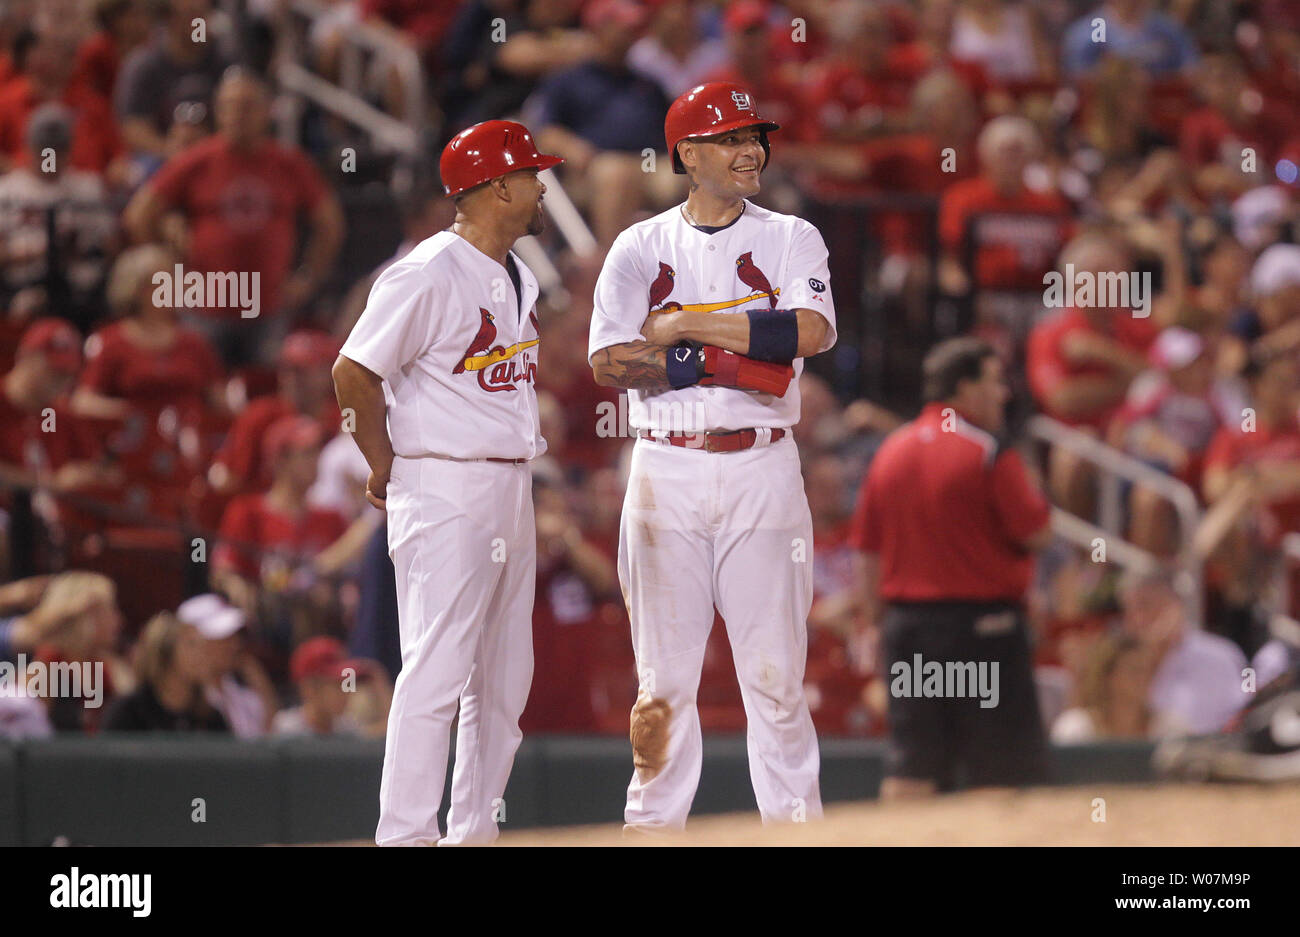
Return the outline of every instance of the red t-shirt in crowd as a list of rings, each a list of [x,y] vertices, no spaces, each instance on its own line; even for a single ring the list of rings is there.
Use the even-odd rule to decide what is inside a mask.
[[[120,53],[116,42],[109,32],[102,30],[85,39],[78,49],[73,80],[83,82],[108,97],[112,95],[120,65]]]
[[[299,212],[311,212],[327,194],[321,174],[302,152],[267,139],[248,152],[237,151],[218,133],[183,150],[161,168],[148,184],[165,205],[183,211],[189,226],[190,241],[188,263],[201,272],[259,273],[260,277],[260,317],[277,312],[280,288],[294,260]],[[230,301],[223,308],[208,311],[220,318],[240,318],[238,302]]]
[[[296,517],[279,512],[269,504],[265,494],[249,494],[237,497],[230,502],[223,515],[219,531],[219,541],[212,560],[218,568],[233,571],[251,580],[261,581],[263,571],[274,565],[287,571],[309,560],[336,541],[347,530],[347,521],[334,510],[309,507]]]
[[[1290,426],[1272,427],[1259,423],[1252,432],[1242,432],[1238,425],[1230,425],[1219,430],[1210,445],[1205,458],[1205,470],[1218,469],[1232,469],[1244,465],[1254,465],[1300,460],[1300,426],[1293,422]],[[1300,532],[1300,497],[1269,502],[1268,510],[1278,524],[1279,532]]]
[[[989,178],[978,176],[954,184],[945,193],[940,203],[939,233],[944,248],[963,261],[965,257],[965,238],[968,225],[975,216],[994,213],[999,216],[976,221],[971,235],[975,241],[974,269],[970,272],[979,287],[1000,290],[1043,290],[1043,275],[1051,269],[1061,248],[1071,235],[1074,225],[1069,203],[1057,192],[1039,192],[1025,187],[1016,196],[1006,197],[997,192]]]
[[[1062,383],[1073,378],[1108,374],[1107,368],[1102,363],[1069,363],[1063,352],[1063,343],[1069,335],[1079,332],[1103,333],[1078,309],[1065,309],[1036,323],[1030,333],[1026,350],[1026,370],[1030,389],[1037,403],[1049,416],[1073,426],[1088,426],[1102,430],[1124,402],[1123,396],[1113,404],[1080,416],[1067,417],[1050,406],[1051,396]],[[1136,318],[1124,311],[1116,310],[1110,318],[1112,330],[1108,336],[1130,350],[1145,354],[1158,333],[1149,318]]]
[[[295,415],[296,411],[288,400],[278,395],[267,395],[250,401],[233,423],[223,445],[214,458],[214,462],[224,465],[239,483],[238,490],[258,489],[268,487],[271,481],[269,468],[262,459],[265,434],[271,425],[282,417]],[[341,423],[341,414],[335,401],[325,401],[316,417],[327,439],[338,433]]]
[[[102,173],[112,160],[125,151],[110,103],[104,95],[82,82],[73,81],[67,85],[59,101],[73,112],[72,144],[70,158],[71,168]],[[30,165],[31,157],[26,139],[27,124],[33,111],[45,102],[37,98],[29,78],[20,75],[0,88],[0,151],[17,165]]]
[[[873,459],[859,493],[849,540],[856,549],[880,555],[880,595],[887,601],[1020,601],[1029,585],[1034,558],[1020,544],[1043,528],[1049,517],[1049,503],[1032,482],[1017,451],[1000,448],[996,438],[956,415],[945,430],[945,403],[927,404],[917,419],[892,433]]]
[[[1208,106],[1196,110],[1184,117],[1179,127],[1179,152],[1184,161],[1193,168],[1213,163],[1224,163],[1240,167],[1243,159],[1243,147],[1255,149],[1258,171],[1270,174],[1279,151],[1287,139],[1292,125],[1287,111],[1278,109],[1275,105],[1265,101],[1263,109],[1244,125],[1234,126],[1219,110]]]
[[[818,69],[812,77],[805,96],[806,118],[816,139],[832,138],[840,128],[854,124],[874,113],[882,116],[898,112],[908,107],[909,83],[887,69],[869,76],[856,66],[832,61]]]
[[[101,421],[105,443],[133,480],[184,486],[201,471],[208,454],[202,451],[200,429],[207,406],[206,390],[222,378],[222,367],[208,339],[194,330],[179,328],[169,349],[143,349],[129,339],[124,322],[116,322],[99,330],[87,341],[85,366],[80,385],[105,396],[127,400],[133,411],[126,421]]]

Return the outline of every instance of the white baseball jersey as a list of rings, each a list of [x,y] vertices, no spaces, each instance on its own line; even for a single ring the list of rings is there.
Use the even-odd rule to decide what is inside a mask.
[[[515,257],[521,285],[521,303],[506,269],[452,231],[444,231],[428,238],[382,272],[371,291],[367,305],[340,353],[383,378],[390,438],[396,455],[409,458],[433,455],[462,459],[532,459],[546,450],[540,431],[535,390],[539,340],[535,304],[539,291],[535,276]]]
[[[649,311],[689,310],[739,314],[752,308],[811,309],[822,314],[829,326],[821,352],[833,347],[836,337],[836,320],[829,283],[828,252],[820,233],[807,220],[767,210],[747,201],[741,215],[727,227],[710,234],[687,223],[680,205],[626,229],[616,238],[597,281],[589,344],[589,357],[607,346],[644,340],[640,330]],[[799,421],[800,405],[797,379],[803,368],[802,358],[794,361],[796,377],[783,397],[726,387],[697,386],[654,393],[629,390],[629,423],[634,429],[726,431],[751,427],[787,428]],[[702,413],[705,425],[671,425],[680,419]]]

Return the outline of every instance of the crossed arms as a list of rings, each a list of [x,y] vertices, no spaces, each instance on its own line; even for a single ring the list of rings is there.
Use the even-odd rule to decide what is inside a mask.
[[[591,363],[595,380],[599,385],[641,390],[664,390],[669,388],[665,356],[668,348],[682,341],[692,341],[714,346],[745,356],[750,348],[749,319],[744,313],[711,313],[680,310],[666,313],[654,313],[648,316],[641,330],[644,340],[622,343],[603,348],[592,354]],[[827,319],[813,309],[795,309],[798,325],[798,357],[809,357],[821,351],[828,327]]]

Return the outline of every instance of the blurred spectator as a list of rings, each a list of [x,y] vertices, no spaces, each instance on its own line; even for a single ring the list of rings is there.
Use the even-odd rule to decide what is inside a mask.
[[[149,38],[151,20],[147,0],[94,0],[90,5],[97,31],[82,41],[76,53],[76,79],[83,81],[111,99],[113,95],[121,63],[130,53]]]
[[[1250,188],[1260,171],[1267,172],[1273,167],[1291,130],[1290,109],[1268,99],[1250,85],[1241,61],[1234,54],[1218,53],[1205,58],[1198,67],[1196,90],[1206,104],[1183,117],[1179,133],[1179,150],[1188,168],[1195,173],[1199,191],[1207,197],[1234,196]],[[1246,148],[1252,150],[1257,170],[1250,172],[1245,171]]]
[[[910,92],[908,77],[889,67],[890,33],[887,16],[876,2],[841,1],[833,6],[829,22],[831,30],[831,52],[807,80],[804,100],[816,139],[836,141],[858,141],[901,129]]]
[[[1036,128],[1025,118],[1005,116],[990,121],[979,134],[977,145],[980,173],[977,177],[954,183],[944,191],[940,208],[939,231],[944,253],[938,282],[945,293],[964,296],[970,289],[1042,291],[1044,274],[1051,269],[1052,260],[1072,228],[1070,206],[1056,191],[1037,191],[1026,186],[1026,171],[1040,155],[1043,147]],[[973,259],[973,269],[966,269],[966,256]],[[958,161],[972,155],[957,153]]]
[[[106,466],[86,427],[77,421],[65,397],[74,385],[82,364],[81,339],[75,329],[63,320],[49,317],[35,321],[24,331],[13,368],[0,378],[0,470],[12,484],[26,485],[47,484],[59,493],[114,483],[121,473]]]
[[[38,21],[33,42],[27,51],[24,72],[0,88],[0,166],[27,165],[30,161],[28,124],[32,114],[44,103],[62,103],[72,113],[72,131],[68,159],[72,168],[103,174],[124,151],[117,125],[108,101],[98,89],[74,77],[77,35],[72,24],[55,22],[48,15]],[[120,176],[115,168],[111,178]]]
[[[1126,397],[1132,380],[1146,368],[1147,352],[1157,333],[1148,318],[1135,318],[1128,309],[1093,304],[1082,308],[1063,308],[1040,320],[1032,329],[1026,351],[1026,372],[1035,401],[1047,415],[1079,429],[1102,436]],[[1072,240],[1061,253],[1059,269],[1096,277],[1109,273],[1127,275],[1132,268],[1132,257],[1118,239],[1093,232]],[[1065,449],[1052,450],[1048,485],[1057,503],[1081,516],[1091,517],[1094,475],[1088,463]]]
[[[1216,575],[1227,607],[1224,629],[1251,655],[1265,639],[1257,616],[1251,611],[1270,577],[1262,552],[1275,549],[1285,534],[1300,531],[1300,423],[1296,422],[1300,399],[1300,372],[1293,354],[1255,355],[1247,369],[1250,386],[1250,408],[1218,431],[1205,458],[1204,497],[1211,506],[1196,537],[1200,554],[1214,557],[1210,572]],[[1290,574],[1291,607],[1282,610],[1295,617],[1300,592],[1294,567]]]
[[[358,0],[360,17],[367,25],[381,30],[418,53],[425,68],[431,73],[437,74],[444,65],[441,52],[442,44],[464,0],[443,0],[437,3],[429,3],[424,0]],[[426,115],[409,113],[403,74],[393,65],[384,70],[382,97],[389,112],[400,119],[422,121]]]
[[[206,642],[207,675],[204,679],[204,695],[207,702],[225,718],[235,737],[252,738],[265,735],[277,706],[275,690],[265,670],[243,644],[245,615],[216,594],[206,593],[186,600],[177,608],[176,617],[185,624],[192,625]]]
[[[1220,427],[1239,422],[1246,401],[1235,384],[1215,377],[1213,356],[1199,334],[1177,326],[1163,330],[1151,346],[1150,357],[1153,368],[1134,381],[1110,431],[1112,443],[1143,461],[1167,472],[1199,492],[1206,451]],[[1132,489],[1130,538],[1134,544],[1162,556],[1172,555],[1178,547],[1177,520],[1171,501],[1140,484]]]
[[[304,416],[286,416],[266,429],[263,457],[272,471],[270,490],[237,496],[229,503],[222,517],[218,544],[212,558],[214,585],[251,618],[259,618],[267,631],[264,637],[277,647],[287,647],[295,635],[300,638],[339,628],[338,609],[332,578],[342,564],[327,550],[347,532],[346,520],[334,511],[310,506],[306,495],[315,481],[323,436],[318,423]]]
[[[285,709],[276,714],[272,722],[272,733],[276,735],[359,735],[361,727],[347,714],[348,694],[345,690],[345,681],[356,676],[356,666],[346,658],[344,646],[334,638],[322,636],[309,639],[295,649],[290,662],[290,676],[301,702],[298,706]]]
[[[53,609],[48,608],[39,615],[35,611],[52,577],[41,575],[16,580],[0,585],[0,662],[13,662],[19,653],[26,653],[45,641],[49,637],[70,623],[66,618],[47,614]]]
[[[163,24],[148,42],[126,57],[121,68],[114,97],[115,108],[122,125],[122,136],[131,152],[162,157],[168,155],[167,138],[179,103],[196,98],[210,110],[218,83],[229,62],[220,47],[219,37],[209,32],[213,22],[211,0],[168,0]],[[194,19],[203,19],[207,31],[204,41],[195,41]]]
[[[31,160],[0,175],[0,263],[3,274],[3,295],[7,300],[23,289],[43,287],[54,307],[84,323],[99,315],[99,299],[110,252],[115,248],[116,218],[108,203],[103,182],[95,173],[75,168],[69,155],[73,149],[73,112],[59,103],[46,103],[33,110],[26,129],[26,150]],[[55,233],[54,243],[49,242],[51,227]]]
[[[109,305],[117,320],[96,331],[86,342],[86,364],[71,402],[74,413],[101,426],[104,448],[116,458],[128,476],[127,503],[160,516],[180,517],[210,454],[203,448],[201,430],[207,410],[224,410],[222,367],[212,346],[203,334],[181,324],[176,308],[156,301],[158,277],[172,277],[176,257],[160,245],[142,245],[125,251],[114,265],[108,288]]]
[[[1027,80],[1052,74],[1055,70],[1053,52],[1040,34],[1033,16],[1033,5],[1029,3],[1010,3],[1005,0],[961,0],[953,21],[950,51],[955,60],[979,63],[991,77],[1001,80]]]
[[[289,334],[280,346],[276,374],[277,393],[252,399],[240,411],[208,473],[209,482],[220,493],[227,495],[264,489],[271,480],[270,467],[263,458],[265,433],[271,425],[286,416],[299,415],[311,418],[319,424],[323,438],[330,438],[339,432],[341,417],[329,372],[342,343],[324,332],[303,329]]]
[[[567,502],[564,487],[537,483],[535,490],[537,537],[537,596],[533,616],[535,673],[533,686],[521,725],[524,731],[592,731],[597,730],[603,636],[612,626],[601,614],[606,601],[619,594],[616,566],[610,555],[589,542]]]
[[[117,603],[117,586],[106,576],[94,572],[72,571],[53,577],[32,615],[39,619],[61,621],[66,623],[51,632],[47,639],[35,647],[34,658],[48,667],[64,663],[102,665],[101,706],[89,708],[84,698],[52,696],[47,699],[50,722],[60,732],[94,732],[106,713],[104,706],[136,687],[136,677],[118,649],[124,619]]]
[[[245,318],[237,303],[228,302],[224,308],[205,308],[195,320],[213,338],[227,363],[243,363],[265,354],[289,328],[288,315],[308,301],[328,275],[342,241],[344,223],[341,206],[303,152],[274,142],[268,135],[270,98],[266,85],[247,71],[235,70],[226,75],[215,93],[217,133],[174,156],[135,196],[123,216],[127,228],[139,242],[165,237],[193,268],[201,272],[230,272],[260,276],[257,318]],[[298,270],[290,272],[297,252],[297,223],[300,212],[307,217],[310,233]]]
[[[1131,635],[1117,634],[1104,637],[1092,647],[1087,657],[1082,682],[1077,691],[1077,705],[1063,712],[1052,724],[1051,738],[1054,743],[1064,745],[1086,743],[1115,738],[1141,739],[1149,737],[1151,716],[1148,704],[1152,674],[1152,659],[1147,647]]]
[[[804,140],[806,115],[803,105],[801,84],[787,71],[773,66],[773,42],[769,19],[770,5],[764,0],[736,0],[727,6],[723,17],[727,61],[695,83],[727,81],[742,85],[761,103],[763,114],[783,128],[783,146],[772,156],[780,160],[792,141]]]
[[[204,697],[203,683],[208,673],[204,640],[195,627],[181,622],[173,613],[162,612],[152,618],[146,625],[136,649],[136,666],[141,682],[135,691],[119,699],[109,710],[104,719],[103,730],[107,732],[177,732],[200,731],[227,733],[230,729],[224,717],[211,706]]]
[[[579,65],[596,54],[596,41],[590,34],[577,28],[579,0],[466,0],[443,45],[443,57],[450,74],[443,98],[451,130],[458,130],[478,122],[516,113],[540,80],[553,73]]]
[[[726,46],[721,40],[707,38],[701,34],[700,25],[701,10],[699,0],[661,0],[653,6],[647,33],[632,46],[627,55],[628,64],[635,70],[655,80],[668,100],[672,100],[691,88],[704,82],[710,74],[722,66],[727,58]]]
[[[1100,6],[1073,22],[1065,32],[1062,44],[1062,59],[1065,72],[1076,76],[1093,68],[1107,55],[1133,59],[1154,76],[1164,76],[1178,73],[1196,62],[1197,54],[1193,39],[1179,23],[1159,11],[1154,0],[1108,0]]]
[[[1260,254],[1250,272],[1250,285],[1255,305],[1241,313],[1231,325],[1232,333],[1259,354],[1266,355],[1289,352],[1300,348],[1300,246],[1293,244],[1272,244]]]
[[[805,687],[817,731],[832,734],[875,734],[883,727],[884,697],[872,698],[869,709],[866,690],[877,667],[876,650],[877,630],[868,628],[855,575],[855,551],[850,542],[851,490],[844,462],[834,455],[823,455],[807,463],[804,472],[804,483],[813,523],[813,600],[808,619],[808,653]]]
[[[655,82],[630,70],[626,55],[645,26],[645,9],[632,0],[596,0],[584,9],[583,24],[597,41],[597,51],[590,61],[550,77],[528,103],[527,124],[536,128],[539,147],[566,159],[564,179],[572,197],[587,207],[596,238],[606,249],[642,208],[665,208],[679,197],[684,187],[666,160],[652,172],[644,171],[645,152],[662,154],[665,148],[663,123],[670,102]]]
[[[1151,721],[1150,730],[1154,735],[1207,734],[1221,730],[1249,700],[1242,687],[1247,658],[1233,642],[1195,627],[1188,620],[1186,608],[1168,572],[1128,573],[1120,586],[1123,632],[1137,640],[1151,656],[1154,667],[1147,698]]]

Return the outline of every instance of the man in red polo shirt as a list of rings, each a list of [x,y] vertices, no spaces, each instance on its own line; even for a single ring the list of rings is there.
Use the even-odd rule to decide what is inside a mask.
[[[1001,362],[989,344],[969,337],[949,340],[931,350],[922,364],[925,406],[918,418],[891,434],[875,457],[861,488],[849,542],[864,554],[861,569],[866,608],[882,629],[881,654],[888,686],[889,754],[881,798],[920,796],[955,788],[961,774],[969,786],[1028,784],[1046,779],[1047,749],[1036,697],[1031,651],[1021,603],[1032,573],[1033,552],[1049,540],[1049,507],[1015,449],[1005,448],[997,436],[1003,429],[1003,409],[1009,396]],[[874,611],[884,602],[883,619]]]

